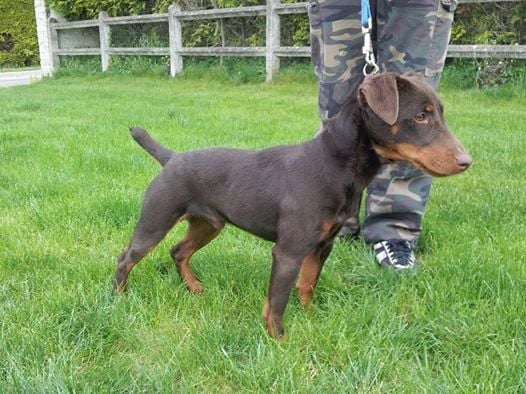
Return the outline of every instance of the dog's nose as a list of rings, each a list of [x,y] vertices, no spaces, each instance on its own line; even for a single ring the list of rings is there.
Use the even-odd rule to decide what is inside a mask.
[[[464,151],[465,152],[460,152],[455,156],[457,165],[463,170],[461,171],[463,171],[469,168],[473,161],[471,157],[468,153]]]

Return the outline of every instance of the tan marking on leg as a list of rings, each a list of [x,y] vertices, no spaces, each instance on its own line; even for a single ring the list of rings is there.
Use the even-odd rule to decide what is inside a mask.
[[[209,220],[202,218],[189,216],[185,216],[189,223],[189,226],[184,238],[170,251],[175,262],[179,273],[188,290],[194,293],[199,293],[203,291],[203,286],[197,279],[191,270],[189,262],[194,253],[198,250],[203,247],[216,237],[222,229],[223,225],[218,223],[213,223]]]
[[[147,248],[144,254],[138,256],[132,260],[130,253],[130,243],[123,251],[119,256],[115,276],[114,283],[113,287],[115,291],[120,292],[125,292],[127,289],[127,283],[129,274],[135,265],[155,247],[155,245]]]
[[[180,275],[188,290],[193,293],[201,293],[204,288],[203,286],[197,279],[190,268],[189,261],[193,253],[192,252],[189,256],[182,260],[177,262],[177,267]]]
[[[262,311],[262,316],[268,333],[271,338],[278,339],[277,327],[276,326],[272,318],[271,317],[270,309],[270,305],[268,297],[266,297]]]
[[[268,319],[269,313],[269,302],[268,297],[265,297],[265,300],[264,305],[262,311],[262,316],[265,321]]]
[[[268,296],[265,299],[264,305],[262,311],[262,316],[264,320],[267,331],[270,337],[275,338],[276,338],[277,333],[276,332],[276,327],[271,318],[270,308],[270,304]]]
[[[319,241],[325,241],[330,234],[335,224],[335,220],[332,218],[328,218],[330,219],[327,219],[323,222],[320,231]]]
[[[296,286],[298,294],[300,301],[303,306],[308,306],[312,300],[314,291],[321,269],[321,264],[318,256],[309,255],[303,260],[298,280]]]
[[[278,340],[278,342],[282,343],[286,341],[287,337],[286,335],[279,335],[277,328],[274,322],[274,318],[271,317],[270,306],[269,302],[268,297],[266,297],[262,311],[262,316],[268,333],[271,338]]]
[[[269,313],[267,318],[265,319],[265,323],[267,331],[270,337],[276,340],[280,343],[284,343],[287,339],[287,337],[286,333],[282,335],[280,335],[276,325],[274,322],[274,319],[270,313]]]

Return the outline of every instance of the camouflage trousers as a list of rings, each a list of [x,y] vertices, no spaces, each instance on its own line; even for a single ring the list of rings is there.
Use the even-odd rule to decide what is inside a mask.
[[[436,88],[444,65],[456,0],[370,0],[374,29],[372,36],[377,62],[381,71],[393,71],[397,72],[414,71],[423,73],[431,86]],[[318,0],[309,2],[312,59],[315,72],[319,80],[319,112],[323,123],[337,114],[351,95],[356,94],[357,87],[363,80],[364,57],[362,53],[363,39],[360,22],[361,0]],[[431,177],[407,162],[393,162],[382,167],[379,173],[368,187],[366,199],[366,216],[362,225],[362,232],[366,242],[371,243],[392,239],[406,239],[415,244],[422,230],[422,221],[431,186]],[[353,233],[359,232],[359,218],[350,218],[344,229]]]

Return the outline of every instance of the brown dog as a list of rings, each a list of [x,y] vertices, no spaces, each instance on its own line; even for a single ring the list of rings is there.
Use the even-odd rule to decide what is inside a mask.
[[[263,316],[270,336],[277,338],[284,335],[283,316],[291,289],[296,278],[299,298],[304,306],[310,302],[322,267],[330,252],[336,235],[347,218],[358,210],[361,193],[375,175],[383,159],[406,160],[434,176],[452,175],[466,170],[473,160],[444,124],[442,104],[423,78],[415,74],[400,75],[387,73],[374,76],[360,86],[358,96],[351,99],[336,118],[328,122],[320,134],[313,139],[298,145],[274,147],[259,151],[252,151],[218,148],[177,154],[161,146],[142,129],[134,127],[132,134],[135,140],[163,166],[162,172],[149,185],[144,198],[141,215],[129,244],[119,257],[114,284],[115,290],[124,290],[131,268],[158,244],[178,221],[185,219],[190,223],[185,237],[170,250],[183,281],[191,292],[201,292],[202,286],[190,270],[189,261],[192,255],[218,235],[225,223],[230,223],[264,239],[275,242],[269,291],[263,310]]]

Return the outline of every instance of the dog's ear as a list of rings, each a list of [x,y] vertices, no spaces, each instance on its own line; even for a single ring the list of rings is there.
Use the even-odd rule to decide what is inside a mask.
[[[359,86],[359,100],[362,105],[367,104],[379,118],[390,125],[394,125],[398,117],[399,107],[399,98],[397,84],[395,76],[392,74],[380,74],[367,80]]]

